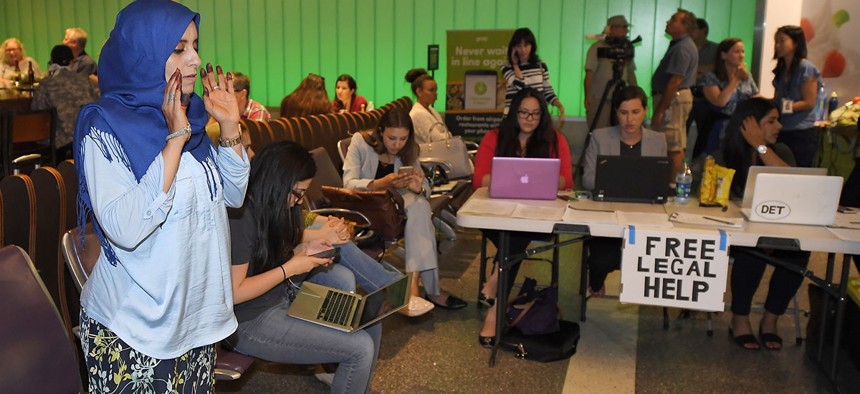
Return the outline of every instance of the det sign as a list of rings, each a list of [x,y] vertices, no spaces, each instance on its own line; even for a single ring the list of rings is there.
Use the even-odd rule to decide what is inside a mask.
[[[624,233],[624,247],[622,253],[621,281],[622,285],[620,301],[626,303],[674,307],[706,311],[724,311],[724,294],[726,289],[728,260],[728,240],[724,231],[709,231],[687,230],[683,232],[671,232],[629,226]]]

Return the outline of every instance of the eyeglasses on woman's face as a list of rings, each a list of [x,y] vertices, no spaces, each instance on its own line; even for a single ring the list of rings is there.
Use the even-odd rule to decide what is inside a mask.
[[[530,112],[526,110],[519,110],[517,111],[519,118],[524,119],[531,119],[540,120],[541,116],[541,112],[540,110],[532,112]]]
[[[300,190],[291,189],[290,193],[292,194],[295,199],[296,203],[302,200],[305,195],[307,191],[307,189],[298,189]]]

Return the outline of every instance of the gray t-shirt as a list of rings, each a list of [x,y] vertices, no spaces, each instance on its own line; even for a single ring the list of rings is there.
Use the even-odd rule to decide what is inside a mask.
[[[695,85],[696,79],[696,72],[699,60],[697,47],[693,41],[688,35],[671,42],[668,49],[654,73],[652,77],[651,84],[652,94],[660,94],[664,91],[669,80],[672,75],[680,75],[684,77],[679,89],[689,88]]]

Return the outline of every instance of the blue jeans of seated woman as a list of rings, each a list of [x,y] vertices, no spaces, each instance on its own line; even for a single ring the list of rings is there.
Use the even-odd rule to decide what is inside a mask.
[[[286,314],[291,304],[286,296],[282,303],[260,314],[256,319],[239,323],[238,334],[234,349],[242,353],[274,362],[305,364],[338,363],[338,367],[333,380],[331,393],[339,393],[368,392],[370,382],[378,356],[381,333],[381,324],[375,324],[365,329],[352,333],[348,333],[297,319]],[[323,270],[315,271],[308,280],[311,282],[348,291],[355,290],[356,277],[347,267],[339,264],[334,264]]]
[[[360,287],[368,292],[374,291],[396,280],[403,276],[398,270],[386,262],[379,262],[369,256],[365,253],[352,242],[335,245],[340,251],[340,257],[337,264],[341,265],[349,269],[355,275],[355,280]]]

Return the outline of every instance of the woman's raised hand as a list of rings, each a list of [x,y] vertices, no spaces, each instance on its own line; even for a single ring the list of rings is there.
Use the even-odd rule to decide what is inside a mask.
[[[225,75],[220,65],[215,67],[216,73],[213,69],[211,63],[208,63],[205,68],[201,68],[200,73],[204,91],[203,99],[206,111],[222,126],[222,132],[225,124],[234,125],[238,125],[240,114],[236,98],[234,94],[234,87],[232,74],[228,73]]]
[[[167,85],[165,89],[162,107],[162,111],[165,117],[166,123],[168,127],[168,133],[173,133],[183,129],[188,125],[188,121],[186,113],[186,109],[182,107],[181,103],[182,87],[182,76],[178,67],[168,80]],[[190,138],[190,132],[185,135],[170,140],[179,141],[183,144]]]
[[[764,136],[764,132],[761,128],[757,120],[752,116],[748,116],[743,121],[740,130],[744,138],[750,146],[755,147],[767,144]]]

